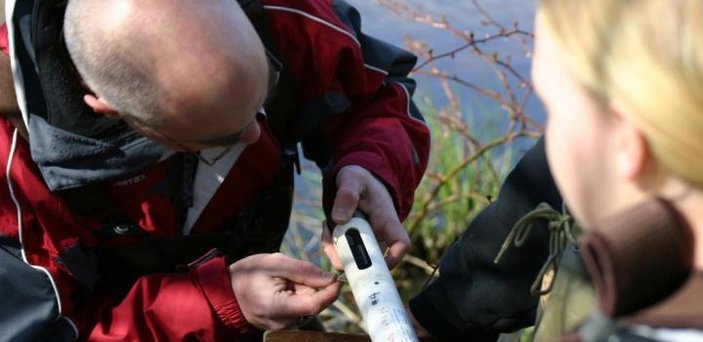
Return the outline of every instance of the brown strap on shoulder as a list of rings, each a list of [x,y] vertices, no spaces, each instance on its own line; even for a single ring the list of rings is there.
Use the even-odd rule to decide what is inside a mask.
[[[607,316],[616,318],[629,316],[664,299],[685,283],[692,269],[694,245],[691,228],[685,220],[669,202],[658,198],[640,204],[603,221],[600,226],[593,227],[580,241],[580,251],[596,290],[600,309]]]
[[[4,54],[0,53],[0,113],[3,115],[18,129],[20,134],[26,139],[28,139],[28,135],[26,127],[22,119],[21,113],[17,102],[9,57]]]

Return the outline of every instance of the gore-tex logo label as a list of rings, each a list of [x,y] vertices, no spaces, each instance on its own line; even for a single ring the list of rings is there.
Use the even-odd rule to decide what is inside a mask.
[[[147,179],[147,177],[145,174],[141,174],[137,176],[129,179],[114,182],[113,185],[118,187],[125,186],[133,185],[141,182]]]

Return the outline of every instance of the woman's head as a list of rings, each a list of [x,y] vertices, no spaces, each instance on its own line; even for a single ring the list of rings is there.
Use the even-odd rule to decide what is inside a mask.
[[[535,84],[549,112],[547,128],[547,151],[557,182],[573,211],[587,225],[601,217],[652,194],[660,194],[668,180],[676,179],[695,187],[703,186],[703,62],[703,2],[696,0],[541,0],[537,23],[537,42],[534,69]]]

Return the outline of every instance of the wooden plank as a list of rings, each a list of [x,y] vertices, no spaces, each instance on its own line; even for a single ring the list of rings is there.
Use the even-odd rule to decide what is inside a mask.
[[[314,331],[286,330],[279,331],[267,331],[264,335],[264,342],[371,342],[370,338],[366,335],[318,332]],[[422,338],[420,342],[435,342],[438,341],[434,339]]]
[[[366,335],[345,334],[337,333],[327,333],[311,331],[285,330],[280,331],[267,331],[264,335],[264,342],[371,342],[370,338]]]

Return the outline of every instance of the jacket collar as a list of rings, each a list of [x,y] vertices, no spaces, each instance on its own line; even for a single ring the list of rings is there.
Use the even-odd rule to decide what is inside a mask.
[[[8,35],[16,94],[24,122],[28,129],[31,155],[50,190],[64,190],[132,175],[157,162],[170,153],[167,149],[136,133],[123,122],[97,115],[82,102],[83,89],[75,74],[61,37],[65,4],[58,4],[53,0],[8,0],[6,4]]]

